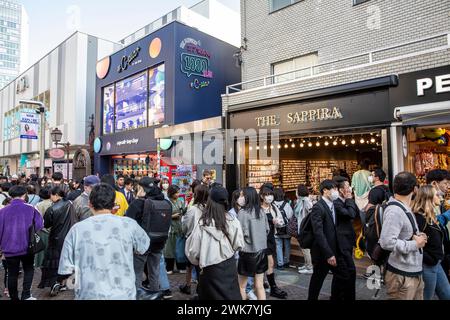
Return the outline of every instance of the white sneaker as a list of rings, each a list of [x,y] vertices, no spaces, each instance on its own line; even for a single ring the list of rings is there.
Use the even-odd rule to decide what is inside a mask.
[[[173,273],[173,271],[167,271],[167,275],[172,275]]]
[[[313,274],[313,269],[304,268],[304,269],[297,271],[301,274]]]
[[[247,292],[247,296],[248,300],[249,300],[253,301],[258,300],[258,299],[253,290],[251,290],[248,294]]]
[[[31,296],[31,298],[30,296],[27,300],[26,298],[25,301],[36,301],[37,299]]]
[[[299,266],[298,269],[298,271],[306,269],[306,266]]]

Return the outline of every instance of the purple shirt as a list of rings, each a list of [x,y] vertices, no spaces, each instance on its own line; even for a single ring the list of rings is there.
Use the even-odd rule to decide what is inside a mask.
[[[33,217],[35,222],[35,230],[37,231],[43,229],[43,219],[40,213],[32,206],[19,199],[14,199],[9,205],[0,210],[0,247],[6,257],[22,256],[27,254],[29,242],[29,229],[33,222]]]

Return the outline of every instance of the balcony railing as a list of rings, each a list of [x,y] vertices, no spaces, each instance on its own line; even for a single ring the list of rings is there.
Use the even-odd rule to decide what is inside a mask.
[[[254,90],[270,86],[321,76],[368,67],[375,65],[394,61],[444,50],[450,49],[450,32],[446,32],[430,36],[425,37],[391,46],[381,48],[371,51],[323,63],[306,68],[297,69],[287,72],[254,79],[227,86],[226,95],[235,94],[243,91]]]

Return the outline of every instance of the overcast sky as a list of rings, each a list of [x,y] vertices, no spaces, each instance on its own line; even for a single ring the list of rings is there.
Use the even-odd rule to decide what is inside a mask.
[[[26,69],[53,49],[76,30],[82,31],[109,40],[117,41],[134,32],[165,14],[182,5],[191,6],[201,0],[133,0],[129,1],[117,0],[17,0],[24,5],[28,14],[30,26],[29,52],[29,60]],[[218,0],[237,11],[239,10],[239,0]]]

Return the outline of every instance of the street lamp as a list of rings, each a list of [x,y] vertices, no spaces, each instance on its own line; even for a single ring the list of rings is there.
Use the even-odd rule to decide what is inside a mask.
[[[22,104],[26,104],[30,105],[37,106],[36,111],[40,116],[40,177],[43,178],[45,174],[45,114],[46,108],[45,104],[39,101],[29,100],[20,100],[19,103]]]
[[[70,148],[71,144],[68,142],[64,143],[60,143],[61,140],[63,135],[61,131],[57,128],[56,128],[51,131],[51,136],[53,143],[57,146],[55,147],[61,146],[63,147],[67,155],[66,161],[67,165],[67,181],[69,180],[70,174],[69,176],[70,154]]]

